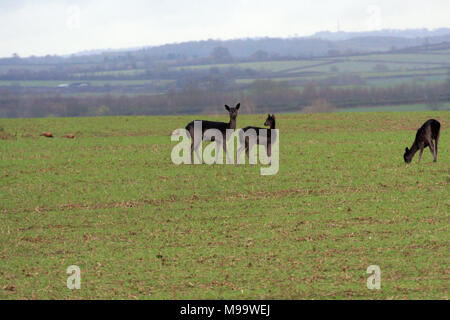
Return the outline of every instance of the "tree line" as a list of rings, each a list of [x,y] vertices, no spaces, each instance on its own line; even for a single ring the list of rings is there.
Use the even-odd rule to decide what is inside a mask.
[[[222,114],[223,104],[239,101],[244,105],[243,112],[249,113],[282,112],[299,112],[313,105],[319,100],[329,105],[340,108],[348,108],[360,106],[392,105],[414,103],[426,103],[438,108],[441,102],[450,101],[450,80],[446,82],[429,84],[411,83],[387,87],[369,87],[359,86],[344,88],[320,87],[312,81],[301,89],[290,87],[287,83],[268,80],[256,80],[244,90],[223,89],[225,84],[219,83],[215,85],[203,86],[195,82],[183,84],[182,89],[172,90],[164,94],[146,95],[115,95],[111,94],[66,96],[60,95],[30,95],[18,93],[5,87],[0,88],[0,117],[4,118],[27,117],[47,117],[52,116],[61,117],[126,115],[163,115],[186,114]]]

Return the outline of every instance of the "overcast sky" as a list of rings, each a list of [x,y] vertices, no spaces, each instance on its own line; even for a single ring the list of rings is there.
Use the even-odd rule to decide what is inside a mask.
[[[336,31],[339,23],[341,31],[362,31],[383,29],[429,28],[450,27],[450,0],[375,0],[371,1],[361,0],[192,0],[22,0],[0,0],[0,57],[10,56],[15,52],[21,56],[55,54],[68,54],[91,49],[122,48],[161,44],[194,40],[273,36],[282,37],[311,35],[316,32],[325,30]]]

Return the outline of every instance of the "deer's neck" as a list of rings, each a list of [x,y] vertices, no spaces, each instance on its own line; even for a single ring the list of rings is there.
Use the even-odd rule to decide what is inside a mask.
[[[270,129],[275,129],[276,127],[276,123],[274,119],[271,124]]]
[[[231,129],[235,130],[236,128],[236,118],[230,118],[230,120],[228,124],[228,128]]]
[[[412,157],[417,152],[419,148],[418,149],[418,144],[416,142],[415,140],[409,151],[409,155]]]

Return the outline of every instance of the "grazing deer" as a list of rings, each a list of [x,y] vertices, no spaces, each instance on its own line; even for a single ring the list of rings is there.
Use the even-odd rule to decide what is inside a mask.
[[[206,131],[210,129],[215,129],[221,132],[222,136],[221,141],[216,141],[217,146],[222,142],[223,149],[226,154],[228,162],[231,163],[227,150],[226,146],[227,138],[226,133],[227,129],[235,130],[236,126],[238,111],[240,107],[240,102],[233,108],[232,108],[225,104],[225,108],[228,112],[230,117],[229,123],[222,122],[218,122],[202,120],[196,120],[191,122],[185,127],[191,139],[191,165],[194,161],[193,153],[195,149],[197,156],[200,160],[202,159],[199,154],[198,149],[202,141],[215,141],[216,137],[205,134]],[[195,129],[194,131],[196,121],[200,121],[202,130],[202,135],[201,139],[195,139]],[[217,164],[218,155],[217,148],[216,151],[216,162]]]
[[[404,159],[406,163],[410,163],[414,156],[417,151],[420,150],[419,161],[420,162],[423,152],[424,148],[429,147],[432,154],[435,162],[437,161],[438,145],[440,134],[440,129],[441,125],[438,121],[434,119],[430,119],[423,124],[421,128],[419,128],[416,135],[415,140],[412,145],[411,150],[406,147],[404,155]],[[436,142],[433,145],[433,140]]]
[[[276,134],[272,135],[272,129],[276,129],[276,123],[275,116],[273,113],[271,116],[269,113],[264,125],[269,127],[270,129],[263,128],[250,126],[244,128],[239,131],[239,140],[241,145],[237,153],[237,160],[240,156],[245,147],[246,155],[250,159],[249,154],[254,145],[265,145],[268,158],[271,164],[271,149],[272,143],[274,143],[276,139]],[[267,134],[262,136],[260,130],[267,130]]]
[[[52,133],[48,132],[45,132],[43,133],[39,136],[43,136],[49,138],[53,138],[53,137]]]

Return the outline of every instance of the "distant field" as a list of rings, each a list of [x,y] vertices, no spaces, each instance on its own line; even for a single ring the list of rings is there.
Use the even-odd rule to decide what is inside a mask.
[[[380,78],[367,80],[368,84],[381,87],[385,87],[402,84],[402,83],[406,83],[406,84],[415,82],[415,81],[423,84],[426,83],[441,83],[447,81],[447,76],[441,75],[434,75],[430,76],[415,76],[407,78],[402,77],[386,78]]]
[[[172,80],[166,80],[160,79],[162,80],[88,80],[66,81],[53,81],[55,80],[48,81],[40,80],[32,81],[34,80],[23,81],[19,80],[15,81],[0,81],[0,86],[24,86],[31,87],[29,86],[40,87],[56,87],[61,84],[86,83],[88,83],[93,86],[97,86],[112,85],[110,86],[119,85],[134,85],[157,84],[161,84],[165,85],[174,81]]]
[[[351,73],[355,75],[359,75],[362,79],[367,79],[369,85],[373,84],[383,86],[407,82],[420,78],[426,81],[443,81],[447,79],[447,70],[450,66],[450,55],[436,54],[374,54],[368,55],[333,58],[317,58],[309,60],[276,61],[241,63],[231,64],[205,65],[181,67],[176,67],[177,70],[183,69],[187,70],[192,69],[208,69],[214,67],[221,69],[231,67],[273,73],[272,80],[281,81],[304,80],[302,81],[318,80],[339,75]],[[236,83],[246,84],[255,80],[255,78],[250,78],[246,79],[236,79]],[[387,70],[380,71],[383,66]]]
[[[38,71],[43,70],[47,70],[52,67],[51,66],[45,65],[0,65],[0,74],[4,74],[8,72],[10,70],[18,69],[25,70]]]
[[[0,74],[6,73],[10,70],[28,70],[35,71],[52,70],[60,68],[63,65],[55,63],[51,63],[49,64],[22,64],[4,65],[0,65]],[[77,65],[75,66],[82,68],[91,67],[96,64],[94,63],[83,63],[73,64],[73,63],[69,65]],[[97,62],[100,63],[100,61]]]
[[[232,67],[246,69],[251,69],[257,71],[264,71],[294,73],[300,71],[296,69],[301,67],[301,71],[315,71],[335,74],[339,72],[376,72],[375,67],[380,64],[387,67],[389,71],[407,72],[406,71],[412,72],[438,66],[429,63],[437,63],[444,67],[444,73],[446,67],[450,67],[450,55],[436,54],[371,54],[373,55],[351,56],[344,58],[317,58],[308,60],[275,61],[226,64],[217,64],[176,67],[173,69],[208,69],[213,67],[220,68],[228,68]]]
[[[0,299],[107,299],[323,299],[448,299],[448,238],[450,136],[446,133],[450,117],[449,111],[428,112],[397,112],[276,115],[280,132],[280,172],[273,176],[260,176],[260,166],[174,165],[169,158],[174,142],[170,142],[170,133],[196,117],[110,117],[86,118],[0,119],[0,136],[9,138],[0,142]],[[411,145],[417,128],[428,118],[439,119],[443,126],[437,163],[433,163],[430,152],[426,150],[421,164],[404,165],[402,155],[405,147]],[[70,291],[66,286],[66,267],[77,264],[81,269],[81,290]],[[366,268],[377,264],[381,269],[381,290],[368,291]],[[237,126],[262,125],[265,115],[241,116]],[[54,139],[39,137],[42,131],[53,131]],[[73,132],[77,137],[73,140],[59,137]],[[225,115],[204,118],[226,121]]]
[[[410,105],[385,106],[368,107],[346,108],[339,109],[340,112],[389,112],[412,111],[425,111],[430,109],[426,104],[412,104]],[[441,111],[450,111],[450,103],[443,103]]]
[[[167,65],[170,71],[196,71],[200,70],[207,71],[212,68],[217,68],[220,72],[232,68],[241,70],[240,75],[231,76],[229,80],[234,80],[236,84],[245,85],[262,78],[269,78],[276,81],[318,81],[328,78],[352,74],[366,81],[366,85],[386,86],[418,80],[422,82],[441,82],[447,80],[450,66],[450,51],[443,50],[438,52],[403,54],[405,53],[371,54],[351,56],[324,57],[283,61],[243,62],[224,64],[173,66]],[[165,92],[175,80],[160,79],[156,80],[139,80],[148,70],[139,65],[135,69],[128,69],[108,71],[72,73],[72,76],[82,79],[70,81],[0,81],[0,86],[20,85],[26,87],[55,87],[62,83],[88,82],[94,86],[132,86],[150,84],[159,86],[158,91]],[[10,68],[32,70],[58,70],[57,65],[16,65],[12,66],[0,66],[0,74],[7,72]],[[106,76],[122,77],[129,77],[131,80],[82,80],[85,78]],[[244,79],[241,72],[251,70],[256,74]],[[81,64],[76,66],[83,68],[93,65],[85,65]],[[185,77],[185,74],[179,77]],[[136,79],[132,80],[134,75]]]
[[[146,69],[131,69],[129,70],[115,70],[111,71],[93,72],[77,73],[73,75],[76,76],[81,76],[79,77],[88,76],[98,76],[111,75],[115,76],[128,75],[138,75],[146,73]]]
[[[402,62],[408,64],[413,62],[420,63],[439,63],[445,65],[450,66],[450,53],[447,55],[429,53],[425,54],[411,53],[413,54],[401,54],[395,53],[397,54],[375,54],[352,57],[349,59],[353,61],[366,60],[379,61],[379,60],[388,62],[389,61]]]
[[[313,66],[304,68],[305,71],[309,71],[328,72],[332,73],[347,72],[377,72],[376,69],[377,66],[381,65],[387,68],[387,71],[405,71],[409,69],[416,70],[422,70],[431,66],[427,65],[422,65],[424,66],[414,64],[408,65],[409,64],[389,63],[378,62],[360,61],[342,61],[331,64],[317,66]],[[291,73],[299,71],[293,70]]]
[[[249,69],[260,71],[267,71],[276,72],[281,71],[287,69],[307,66],[317,64],[317,61],[313,60],[294,60],[290,61],[281,61],[259,62],[249,62],[239,63],[221,64],[201,65],[191,66],[173,67],[177,70],[186,69],[186,70],[193,69],[204,69],[217,68],[222,69],[234,67],[234,68]]]

